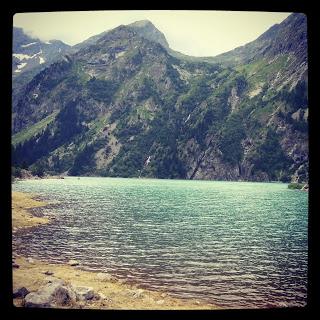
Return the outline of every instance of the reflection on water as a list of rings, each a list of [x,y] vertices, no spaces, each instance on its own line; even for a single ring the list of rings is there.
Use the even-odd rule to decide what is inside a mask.
[[[75,178],[69,177],[65,179],[31,180],[17,182],[13,186],[13,190],[37,193],[46,199],[59,200],[61,204],[41,209],[45,215],[53,215],[57,218],[52,224],[39,227],[31,233],[22,235],[23,246],[18,249],[24,254],[58,262],[76,259],[89,269],[106,271],[126,280],[140,283],[142,287],[169,291],[173,296],[201,299],[226,307],[243,307],[250,308],[286,306],[302,306],[306,305],[307,289],[307,218],[308,193],[287,189],[286,184],[268,183],[224,182],[103,178]]]

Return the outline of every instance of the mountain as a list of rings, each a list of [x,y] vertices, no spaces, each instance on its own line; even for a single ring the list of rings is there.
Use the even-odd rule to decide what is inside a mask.
[[[291,15],[280,24],[276,24],[254,41],[226,53],[214,57],[213,62],[220,63],[226,66],[231,66],[240,68],[244,65],[260,64],[258,72],[263,76],[264,63],[276,65],[280,64],[274,79],[273,86],[280,88],[284,85],[290,84],[291,90],[300,81],[307,81],[308,63],[307,58],[307,23],[305,14],[295,13]]]
[[[155,42],[161,44],[164,48],[168,49],[169,45],[163,33],[158,30],[150,21],[146,20],[141,20],[128,25],[128,27],[130,27],[135,30],[138,34],[144,38]],[[108,30],[96,35],[95,35],[78,44],[74,45],[72,49],[74,52],[87,46],[91,45],[95,43],[101,38],[107,34],[110,30]]]
[[[158,30],[150,21],[146,20],[141,20],[128,25],[130,27],[134,29],[138,34],[144,38],[154,42],[158,43],[168,50],[169,46],[169,45],[163,33]]]
[[[32,38],[24,33],[22,28],[13,27],[13,50],[12,69],[13,77],[15,77],[26,71],[30,70],[36,67],[43,65],[43,67],[47,66],[50,62],[54,61],[57,57],[62,55],[71,47],[59,40],[53,40],[46,42],[40,40],[35,38]]]
[[[46,42],[31,37],[24,33],[22,28],[13,27],[13,37],[12,60],[12,78],[13,82],[12,85],[14,104],[18,98],[23,86],[24,86],[39,72],[47,67],[53,62],[59,60],[63,55],[69,51],[71,47],[59,40],[53,40]]]
[[[158,30],[150,21],[146,20],[141,20],[128,25],[130,27],[134,29],[138,34],[144,38],[160,44],[165,48],[170,55],[179,59],[183,60],[187,62],[201,62],[216,63],[214,57],[197,57],[189,56],[180,52],[174,50],[170,48],[168,43],[163,33]],[[75,52],[87,46],[91,45],[95,43],[102,37],[110,31],[110,29],[99,34],[93,36],[78,44],[74,45],[71,49],[72,52]]]
[[[53,174],[88,175],[195,179],[273,181],[308,181],[308,124],[306,19],[303,14],[293,14],[280,24],[273,27],[253,42],[220,56],[201,59],[186,59],[172,52],[164,36],[150,21],[140,21],[126,26],[122,25],[88,40],[72,52],[35,75],[23,88],[21,96],[13,104],[13,165],[17,167],[28,167],[36,172],[40,170]]]
[[[213,61],[220,62],[230,65],[238,65],[262,58],[271,58],[278,55],[285,54],[293,54],[298,58],[300,62],[307,60],[307,27],[306,29],[307,20],[306,15],[299,13],[293,13],[280,24],[275,24],[254,41],[230,51],[214,57]]]

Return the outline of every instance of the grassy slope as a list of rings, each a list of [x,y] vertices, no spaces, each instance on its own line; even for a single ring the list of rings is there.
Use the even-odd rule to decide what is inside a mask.
[[[40,121],[17,133],[12,137],[12,145],[16,145],[23,142],[28,140],[43,130],[50,123],[54,120],[58,112],[59,111],[56,111],[51,114],[45,118]]]

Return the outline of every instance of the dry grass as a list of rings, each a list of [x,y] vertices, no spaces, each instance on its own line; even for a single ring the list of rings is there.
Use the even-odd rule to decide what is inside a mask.
[[[33,199],[31,194],[28,194],[20,192],[12,192],[12,223],[13,229],[16,229],[32,227],[47,223],[49,222],[49,219],[45,217],[36,217],[31,214],[28,209],[45,206],[47,205],[47,203]]]

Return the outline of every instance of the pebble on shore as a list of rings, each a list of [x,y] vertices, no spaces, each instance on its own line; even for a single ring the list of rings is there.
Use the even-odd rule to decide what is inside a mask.
[[[69,260],[68,263],[68,265],[73,266],[78,266],[79,264],[80,263],[76,260]]]

